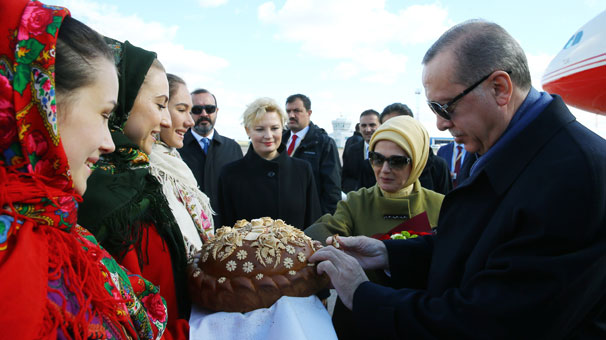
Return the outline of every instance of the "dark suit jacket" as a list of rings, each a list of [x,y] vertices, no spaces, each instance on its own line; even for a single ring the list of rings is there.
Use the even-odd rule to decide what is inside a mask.
[[[292,157],[305,160],[311,165],[323,214],[328,213],[332,214],[335,211],[337,202],[341,200],[341,163],[335,141],[321,128],[310,122],[309,129],[299,146],[292,155]],[[282,142],[285,145],[290,137],[291,132],[287,130],[283,133]]]
[[[178,150],[182,158],[192,171],[196,179],[201,190],[209,197],[212,208],[216,212],[218,209],[218,177],[223,166],[243,157],[242,150],[239,144],[232,139],[222,136],[215,130],[213,138],[209,146],[207,155],[206,156],[190,130],[185,134],[184,141],[184,146]],[[215,214],[214,218],[215,228],[223,226]]]
[[[272,161],[265,160],[256,154],[252,146],[250,146],[246,155],[241,159],[226,165],[223,169],[218,181],[219,197],[219,210],[220,218],[225,225],[233,225],[238,219],[245,219],[249,220],[266,216],[275,219],[283,219],[286,223],[303,230],[310,225],[321,216],[321,212],[311,167],[307,162],[289,157],[282,146],[280,155]]]
[[[442,158],[435,156],[430,148],[427,162],[425,167],[419,178],[420,183],[423,187],[445,195],[452,189],[452,181],[450,176],[450,172],[445,161]]]
[[[438,150],[436,155],[444,159],[447,163],[449,169],[451,169],[452,159],[453,154],[454,150],[454,141],[453,141],[441,146]]]
[[[360,141],[363,141],[363,138],[360,132],[354,132],[353,135],[346,139],[345,143],[344,148],[343,147],[344,152],[352,145]]]
[[[606,333],[606,141],[579,124],[558,96],[545,110],[491,159],[486,165],[445,197],[441,210],[437,235],[398,242],[386,241],[393,286],[402,289],[396,290],[367,282],[360,285],[354,294],[353,307],[360,333],[368,338],[513,339],[605,339]]]
[[[363,187],[371,187],[376,184],[376,179],[372,168],[368,160],[364,158],[364,140],[361,140],[356,143],[351,144],[350,147],[343,151],[342,183],[341,187],[343,192],[347,193],[351,191],[356,191]]]
[[[448,168],[449,174],[452,168],[452,160],[454,149],[454,141],[442,146],[438,149],[437,156],[445,160]],[[473,160],[469,159],[473,155],[466,152],[463,147],[463,162],[461,165],[461,169],[459,170],[459,174],[457,174],[457,183],[461,184],[460,183],[468,176],[469,172],[464,173],[463,169],[466,162],[472,162],[467,165],[473,164]],[[477,157],[473,157],[474,159]]]

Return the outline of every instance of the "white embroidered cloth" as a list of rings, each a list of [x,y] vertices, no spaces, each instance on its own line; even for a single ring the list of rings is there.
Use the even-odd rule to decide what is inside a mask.
[[[236,340],[273,339],[304,340],[320,339],[325,340],[338,339],[332,324],[330,315],[317,296],[313,295],[308,297],[290,297],[284,296],[269,308],[258,309],[247,313],[232,313],[222,312],[212,313],[193,305],[190,320],[190,339],[220,339],[225,340],[232,339]]]

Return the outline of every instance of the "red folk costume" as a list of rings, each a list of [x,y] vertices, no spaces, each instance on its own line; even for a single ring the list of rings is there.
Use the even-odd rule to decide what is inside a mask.
[[[139,276],[126,273],[97,242],[91,234],[76,223],[78,203],[82,199],[76,194],[57,126],[54,70],[56,41],[63,19],[70,14],[67,9],[20,0],[1,2],[2,20],[0,24],[0,303],[3,314],[0,321],[1,337],[8,339],[156,339],[161,337],[166,325],[166,309],[157,288]]]
[[[128,138],[123,132],[138,93],[153,62],[156,58],[156,54],[132,45],[127,41],[123,43],[107,38],[109,44],[114,50],[115,60],[119,70],[119,90],[117,107],[109,122],[112,138],[116,148],[113,153],[102,155],[87,183],[88,190],[83,197],[78,216],[78,222],[93,233],[99,241],[121,264],[134,273],[140,274],[159,287],[161,295],[167,302],[168,314],[167,339],[187,339],[189,335],[189,316],[191,305],[186,284],[185,268],[187,263],[186,248],[182,234],[177,224],[162,190],[162,186],[154,176],[150,174],[148,155],[141,150],[139,146]]]

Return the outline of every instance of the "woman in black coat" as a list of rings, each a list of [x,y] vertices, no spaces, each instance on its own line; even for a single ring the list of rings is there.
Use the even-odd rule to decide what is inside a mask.
[[[219,177],[219,212],[223,225],[232,226],[237,220],[244,219],[249,220],[266,216],[275,219],[283,219],[286,223],[303,230],[321,216],[321,210],[311,167],[307,162],[289,157],[281,145],[282,131],[286,118],[284,111],[272,98],[259,98],[249,105],[243,115],[243,123],[251,144],[246,155],[241,159],[227,165],[223,168]]]

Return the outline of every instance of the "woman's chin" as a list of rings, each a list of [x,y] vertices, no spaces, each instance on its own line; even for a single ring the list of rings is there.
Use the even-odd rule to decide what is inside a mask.
[[[394,188],[392,185],[380,184],[379,186],[384,192],[391,193],[395,193],[399,190],[398,188]]]
[[[86,182],[82,184],[75,183],[74,185],[74,189],[76,193],[77,194],[81,196],[85,193],[87,186]]]
[[[152,145],[153,147],[154,142],[152,139],[151,141],[147,141],[141,145],[140,146],[141,150],[148,155],[150,155],[152,150]]]

